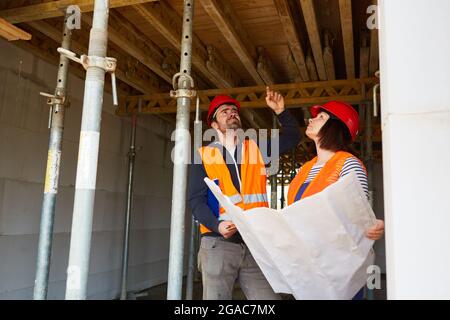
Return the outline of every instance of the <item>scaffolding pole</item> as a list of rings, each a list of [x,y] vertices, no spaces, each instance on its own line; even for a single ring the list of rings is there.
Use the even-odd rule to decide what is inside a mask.
[[[127,300],[127,283],[128,267],[129,249],[130,227],[131,215],[132,203],[133,191],[134,173],[136,153],[135,143],[136,137],[137,119],[137,115],[133,113],[131,120],[131,128],[130,147],[128,155],[129,160],[128,163],[127,195],[126,204],[126,210],[124,228],[123,250],[122,257],[122,268],[121,289],[121,293],[120,300]]]
[[[373,155],[372,132],[372,120],[371,103],[367,103],[365,108],[366,110],[365,114],[366,118],[365,139],[365,146],[366,168],[368,177],[369,199],[370,204],[373,209],[374,205],[374,199],[373,176]],[[374,300],[374,289],[367,289],[367,300]]]
[[[194,5],[194,0],[184,0],[183,26],[182,30],[181,53],[180,72],[173,77],[174,91],[171,92],[171,96],[177,98],[177,114],[176,123],[173,179],[172,200],[170,242],[167,300],[180,300],[182,295],[183,260],[184,256],[185,211],[187,176],[187,164],[186,157],[189,153],[189,144],[190,140],[189,129],[189,122],[191,99],[195,93],[193,90],[194,84],[191,74],[192,40],[192,33]]]
[[[186,292],[186,300],[193,300],[193,287],[195,271],[196,259],[195,240],[198,227],[197,223],[192,215],[191,220],[191,230],[189,248],[188,273],[187,277]],[[197,95],[196,104],[196,115],[194,123],[194,154],[196,155],[198,150],[202,147],[202,123],[201,118],[200,103],[199,98]]]
[[[109,63],[106,58],[108,34],[107,30],[108,26],[109,0],[95,0],[93,22],[90,34],[88,57],[84,57],[83,64],[87,70],[86,77],[78,157],[75,195],[70,246],[69,260],[67,272],[66,299],[71,300],[77,300],[86,299],[90,252],[93,214],[98,160],[101,118],[103,100],[105,76]]]
[[[277,209],[277,201],[278,203],[277,195],[278,197],[277,188],[277,181],[278,171],[270,177],[271,191],[271,208],[273,209]],[[277,129],[277,118],[274,114],[272,117],[273,123],[273,129]],[[272,165],[276,165],[273,163],[276,161],[280,161],[277,159],[272,159]]]
[[[49,125],[51,129],[50,133],[47,163],[44,192],[41,214],[40,231],[39,236],[35,283],[33,296],[34,300],[44,300],[47,298],[52,242],[56,200],[58,189],[63,134],[65,109],[67,104],[66,94],[66,90],[68,74],[69,60],[65,55],[61,54],[58,72],[56,89],[54,95],[40,93],[47,97],[47,102],[50,106]],[[71,43],[71,31],[67,26],[67,14],[65,20],[63,29],[62,48],[69,50]]]
[[[196,256],[195,244],[196,230],[198,228],[197,223],[192,215],[191,222],[191,231],[189,247],[189,252],[188,269],[186,289],[186,300],[193,300],[193,291],[194,277],[196,260],[195,256]]]

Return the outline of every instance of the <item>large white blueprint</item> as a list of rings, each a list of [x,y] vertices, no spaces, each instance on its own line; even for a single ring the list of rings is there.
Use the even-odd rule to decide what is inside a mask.
[[[224,196],[219,187],[206,177],[205,181],[239,231],[255,259],[275,292],[292,294],[296,299],[350,299],[367,283],[367,267],[373,264],[374,254],[372,249],[373,241],[365,237],[365,230],[375,224],[375,216],[357,179],[356,174],[352,173],[344,177],[318,194],[297,202],[281,210],[258,208],[245,211],[231,203],[228,197]]]

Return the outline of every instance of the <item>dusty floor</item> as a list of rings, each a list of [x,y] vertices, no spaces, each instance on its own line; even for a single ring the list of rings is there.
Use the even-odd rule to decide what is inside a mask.
[[[136,299],[141,300],[165,300],[167,291],[167,283],[162,284],[140,292],[136,294]],[[374,290],[373,294],[374,300],[386,300],[386,276],[382,274],[382,282],[381,280],[382,288],[379,290]],[[194,282],[193,295],[193,300],[201,300],[202,296],[202,285],[200,275],[198,274]],[[233,300],[245,300],[245,297],[239,286],[237,282],[233,294]],[[184,278],[183,285],[183,299],[185,299],[186,287],[186,278]],[[293,298],[289,295],[282,295],[283,300],[293,300]]]

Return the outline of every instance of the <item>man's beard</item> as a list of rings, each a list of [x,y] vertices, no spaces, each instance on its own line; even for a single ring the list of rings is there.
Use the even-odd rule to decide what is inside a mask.
[[[242,127],[241,121],[237,118],[234,118],[227,120],[227,125],[226,129],[241,129]]]

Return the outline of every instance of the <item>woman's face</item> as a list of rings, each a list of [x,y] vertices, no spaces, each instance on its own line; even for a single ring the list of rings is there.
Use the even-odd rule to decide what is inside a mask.
[[[306,130],[306,135],[311,139],[315,141],[317,140],[319,132],[326,122],[330,119],[330,115],[325,112],[320,112],[315,118],[311,119],[309,119],[309,124]]]

